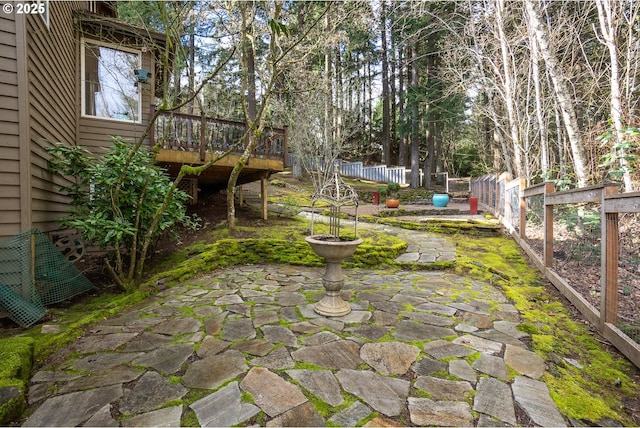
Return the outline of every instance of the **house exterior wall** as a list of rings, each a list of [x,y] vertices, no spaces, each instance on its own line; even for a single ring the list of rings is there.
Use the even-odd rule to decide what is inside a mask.
[[[28,16],[26,20],[27,36],[27,52],[29,99],[29,123],[31,146],[31,211],[22,215],[31,214],[31,227],[36,227],[45,233],[61,228],[56,219],[64,215],[68,208],[68,199],[60,193],[59,188],[65,181],[49,172],[46,148],[57,142],[72,144],[77,142],[76,68],[79,44],[74,29],[73,10],[86,8],[86,2],[50,2],[50,24],[48,29],[43,19],[38,16]]]
[[[142,120],[140,124],[81,117],[81,38],[73,12],[88,9],[90,1],[51,1],[49,5],[49,25],[38,15],[0,14],[0,239],[34,227],[54,235],[62,227],[56,220],[69,210],[69,199],[60,193],[60,187],[70,182],[49,172],[46,148],[57,142],[84,146],[97,154],[103,153],[102,147],[109,147],[109,135],[120,135],[131,141],[139,138],[145,131],[153,98],[152,90],[154,83],[140,85],[142,96]],[[148,70],[155,70],[150,52],[142,55],[142,67]],[[7,2],[0,0],[0,6]]]
[[[18,66],[16,46],[16,24],[14,15],[6,14],[0,14],[0,236],[13,234],[20,232],[20,156],[18,75]]]

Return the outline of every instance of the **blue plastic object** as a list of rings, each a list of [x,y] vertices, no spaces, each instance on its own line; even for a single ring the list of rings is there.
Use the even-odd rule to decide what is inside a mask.
[[[434,194],[432,198],[433,204],[436,207],[446,207],[449,201],[449,195],[447,194],[436,194],[438,193]]]

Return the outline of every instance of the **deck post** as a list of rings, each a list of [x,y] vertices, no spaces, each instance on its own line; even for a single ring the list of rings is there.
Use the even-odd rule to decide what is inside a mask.
[[[268,220],[267,194],[267,177],[262,177],[261,180],[261,191],[262,213],[262,219],[264,220]]]
[[[606,239],[604,244],[605,252],[602,257],[604,258],[605,271],[601,273],[601,278],[604,278],[604,286],[602,292],[601,314],[600,318],[601,322],[615,324],[617,323],[618,291],[618,257],[619,252],[618,233],[618,213],[607,213],[602,221],[606,221],[605,228]]]

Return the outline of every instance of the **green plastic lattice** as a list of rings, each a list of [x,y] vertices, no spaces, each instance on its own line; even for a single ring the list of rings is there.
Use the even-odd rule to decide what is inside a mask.
[[[61,302],[96,288],[91,283],[52,243],[43,233],[36,229],[33,229],[0,241],[0,310],[6,312],[11,319],[22,327],[27,327],[33,324],[43,317],[45,313],[44,306]]]

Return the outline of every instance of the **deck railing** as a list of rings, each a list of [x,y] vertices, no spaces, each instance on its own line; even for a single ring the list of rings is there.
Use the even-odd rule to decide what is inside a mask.
[[[152,147],[159,143],[163,149],[194,152],[198,152],[201,162],[205,160],[207,153],[223,153],[235,146],[231,153],[242,154],[245,147],[246,124],[242,122],[170,112],[160,112],[150,133],[150,140]],[[287,128],[265,127],[251,157],[281,160],[286,167],[287,153]],[[155,107],[152,106],[151,116],[155,115]]]
[[[490,212],[499,217],[515,239],[545,276],[582,314],[596,329],[633,363],[640,368],[640,317],[635,309],[640,306],[640,251],[635,243],[638,237],[634,234],[640,224],[640,192],[618,194],[618,184],[608,184],[563,191],[555,191],[553,183],[548,182],[526,188],[524,179],[509,180],[508,173],[500,176],[489,175],[471,180],[471,195],[478,198],[480,208]],[[624,247],[635,254],[625,254],[625,266],[620,262],[621,239],[633,243]],[[621,233],[620,215],[624,215],[625,232]],[[619,315],[624,304],[626,314],[632,314],[631,318]],[[620,269],[623,265],[625,272],[624,278],[621,282]],[[566,275],[573,271],[573,279]],[[574,278],[577,271],[580,278]]]

